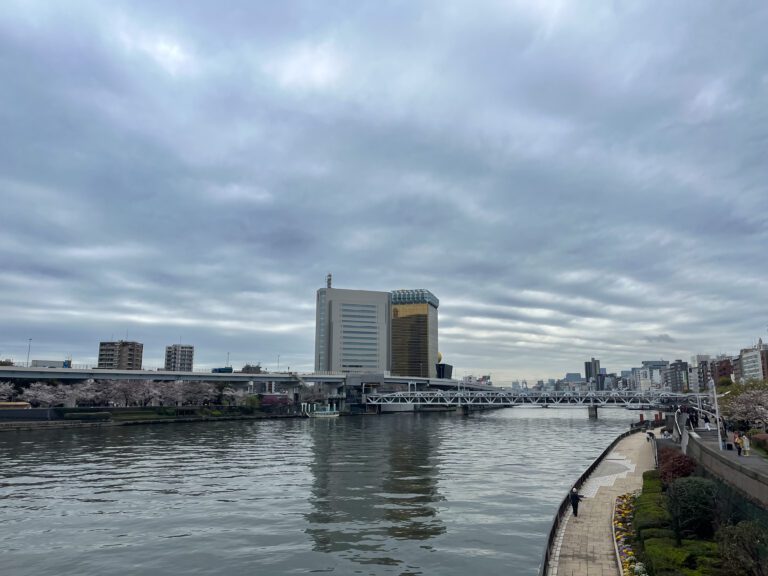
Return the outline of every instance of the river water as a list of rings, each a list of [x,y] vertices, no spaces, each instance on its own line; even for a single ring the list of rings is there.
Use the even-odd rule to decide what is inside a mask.
[[[618,433],[625,431],[638,414],[617,409],[600,410],[599,421],[588,421],[586,409],[513,408],[463,417],[450,414],[401,414],[316,420],[298,419],[0,433],[0,571],[4,576],[110,574],[133,575],[293,574],[482,576],[495,574],[536,575],[553,514],[569,486]]]

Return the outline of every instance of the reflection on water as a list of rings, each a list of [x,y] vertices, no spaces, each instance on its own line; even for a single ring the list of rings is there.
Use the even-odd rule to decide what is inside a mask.
[[[586,410],[512,409],[463,417],[448,414],[396,415],[318,420],[292,420],[129,427],[0,434],[0,564],[3,576],[118,573],[130,575],[221,574],[225,573],[292,574],[313,573],[395,575],[535,574],[553,513],[566,488],[590,462],[637,414],[605,409],[597,422],[587,420]]]
[[[369,426],[371,417],[312,422],[313,458],[310,466],[314,480],[311,503],[314,510],[306,515],[309,526],[306,531],[313,539],[315,551],[338,554],[356,563],[395,566],[403,563],[404,559],[395,557],[392,539],[425,540],[444,533],[446,529],[438,517],[434,504],[441,499],[437,487],[437,470],[430,456],[438,439],[423,435],[425,429],[418,416],[390,416],[394,425],[383,429],[379,426]]]

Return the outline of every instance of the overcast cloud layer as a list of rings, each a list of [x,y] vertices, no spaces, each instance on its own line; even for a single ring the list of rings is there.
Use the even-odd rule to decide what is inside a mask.
[[[58,2],[4,1],[0,14],[0,251],[0,356],[25,361],[30,337],[33,357],[95,363],[99,340],[128,337],[145,343],[145,366],[160,367],[165,344],[194,343],[198,368],[260,361],[268,368],[313,368],[315,291],[333,271],[335,287],[380,290],[424,287],[440,297],[440,349],[459,375],[491,372],[496,379],[559,377],[596,355],[609,370],[623,370],[651,358],[687,358],[693,353],[732,353],[766,335],[768,313],[768,7],[759,2],[450,2]]]

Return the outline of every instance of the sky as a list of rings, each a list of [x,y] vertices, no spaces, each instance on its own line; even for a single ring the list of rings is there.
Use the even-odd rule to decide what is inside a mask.
[[[267,369],[313,370],[315,294],[332,271],[335,287],[376,290],[427,288],[439,298],[439,348],[458,376],[490,373],[496,381],[562,377],[565,372],[584,372],[584,361],[594,356],[610,371],[627,369],[647,359],[688,359],[693,353],[736,353],[768,334],[768,5],[760,2],[451,1],[327,2],[66,1],[4,0],[0,17],[0,358],[72,359],[75,364],[95,364],[100,340],[126,339],[144,342],[144,367],[160,367],[168,343],[194,344],[197,368],[260,362]]]

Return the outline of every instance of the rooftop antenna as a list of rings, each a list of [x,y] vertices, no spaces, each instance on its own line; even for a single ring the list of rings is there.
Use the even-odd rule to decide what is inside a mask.
[[[332,286],[332,275],[329,271],[326,278],[327,288],[331,288]]]

